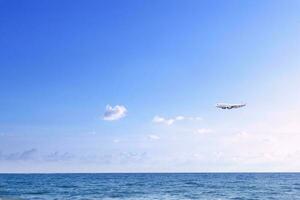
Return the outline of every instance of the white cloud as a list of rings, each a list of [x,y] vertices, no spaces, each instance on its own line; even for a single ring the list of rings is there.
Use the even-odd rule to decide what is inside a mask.
[[[107,105],[106,108],[106,110],[104,114],[103,120],[110,121],[112,121],[120,119],[126,116],[127,110],[125,107],[126,106],[121,105],[117,105],[113,107],[109,105]]]
[[[189,117],[190,121],[191,120],[199,121],[203,119],[200,117]]]
[[[184,120],[186,118],[183,116],[178,116],[174,118],[176,119],[175,120],[181,121],[179,120]]]
[[[203,134],[212,133],[213,131],[214,130],[203,128],[199,129],[195,132],[198,134]]]
[[[119,139],[115,139],[114,138],[113,143],[119,143],[121,141]]]
[[[175,123],[176,121],[191,120],[202,120],[202,118],[198,117],[189,117],[181,116],[177,116],[173,118],[166,118],[156,115],[153,119],[152,121],[156,123],[159,123],[167,125],[171,125]]]
[[[160,123],[168,125],[172,125],[173,124],[175,120],[173,119],[168,119],[163,117],[157,116],[156,115],[153,119],[153,122],[158,123]]]
[[[152,134],[147,136],[149,137],[148,138],[151,140],[159,140],[161,138],[159,136]]]

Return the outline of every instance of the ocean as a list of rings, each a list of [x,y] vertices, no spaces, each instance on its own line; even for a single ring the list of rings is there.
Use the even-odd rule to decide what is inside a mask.
[[[154,173],[104,174],[95,174],[0,174],[0,200],[58,200],[62,199],[75,200],[79,199],[84,200],[89,200],[100,199],[107,200],[114,199],[137,200],[177,200],[192,199],[217,200],[300,200],[300,173]]]

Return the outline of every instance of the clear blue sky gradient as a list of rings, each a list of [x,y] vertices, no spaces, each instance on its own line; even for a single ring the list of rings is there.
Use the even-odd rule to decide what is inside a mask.
[[[252,167],[229,168],[228,160],[216,161],[204,160],[190,168],[185,165],[173,168],[156,160],[157,168],[151,168],[148,161],[160,154],[160,159],[169,158],[176,142],[168,142],[166,137],[186,129],[207,128],[214,130],[214,138],[197,153],[204,154],[213,151],[215,145],[214,141],[225,135],[230,135],[253,128],[257,122],[267,118],[272,125],[273,118],[269,117],[274,112],[280,113],[286,109],[298,108],[300,99],[297,91],[299,68],[300,2],[295,0],[285,1],[268,0],[258,1],[178,1],[174,0],[112,1],[43,0],[17,1],[0,0],[0,134],[0,152],[2,152],[2,171],[155,171],[261,170],[277,170],[267,164],[255,163]],[[86,161],[79,161],[78,157],[95,157],[99,160],[108,155],[123,153],[149,156],[142,159],[145,165],[140,165],[136,159],[125,162],[112,161],[93,164],[93,158]],[[152,118],[157,115],[171,118],[178,115],[203,117],[203,122],[183,122],[184,124],[167,127],[153,123]],[[128,110],[127,117],[111,122],[101,120],[107,104],[114,105],[124,105]],[[226,113],[216,110],[213,105],[219,101],[233,103],[247,102],[249,106],[245,109]],[[54,153],[71,154],[75,158],[69,162],[81,162],[79,169],[64,162],[68,157],[61,156],[56,162],[41,161],[41,157]],[[20,155],[29,149],[36,149],[40,157],[7,159],[13,153]],[[160,140],[155,145],[146,139],[149,134],[159,135]],[[178,139],[188,146],[193,142],[193,137],[189,139]],[[182,152],[194,154],[193,149],[184,146]],[[111,142],[117,139],[125,142]],[[182,161],[174,160],[172,165]],[[293,170],[300,169],[298,164]],[[37,167],[36,162],[43,163]]]

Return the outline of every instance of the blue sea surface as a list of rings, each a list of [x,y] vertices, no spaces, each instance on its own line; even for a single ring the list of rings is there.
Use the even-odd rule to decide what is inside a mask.
[[[75,200],[79,199],[86,200],[102,199],[107,200],[111,199],[142,200],[154,199],[159,200],[165,199],[172,200],[194,199],[213,200],[293,200],[300,200],[300,173],[143,173],[133,174],[0,174],[0,200],[22,199],[31,200],[41,200],[39,199],[52,200],[69,199]]]

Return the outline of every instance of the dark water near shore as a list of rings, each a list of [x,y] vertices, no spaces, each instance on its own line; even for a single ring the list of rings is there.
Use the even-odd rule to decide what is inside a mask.
[[[66,199],[75,200],[80,199],[84,200],[95,199],[131,199],[135,200],[140,199],[166,199],[173,200],[192,199],[215,200],[295,200],[300,200],[300,173],[225,173],[175,174],[152,174],[147,174],[0,174],[0,200],[12,199],[41,200],[39,199],[53,200]]]

